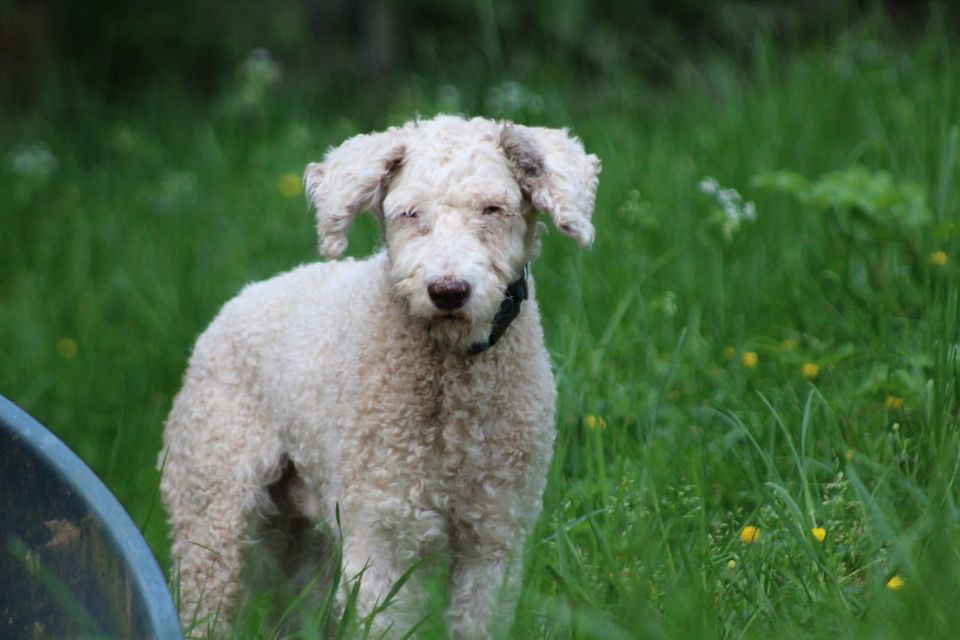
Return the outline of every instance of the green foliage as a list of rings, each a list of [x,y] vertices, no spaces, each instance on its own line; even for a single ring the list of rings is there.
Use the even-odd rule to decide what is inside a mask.
[[[671,82],[656,88],[626,67],[580,83],[550,63],[493,78],[438,67],[423,75],[392,78],[379,89],[310,82],[291,73],[277,85],[262,66],[222,77],[224,92],[205,102],[165,89],[131,107],[110,106],[81,93],[52,94],[41,110],[0,125],[0,389],[58,432],[117,492],[166,566],[169,544],[156,496],[161,428],[193,341],[221,305],[247,283],[316,258],[314,229],[297,182],[304,165],[354,133],[449,109],[573,129],[604,162],[596,213],[597,245],[583,253],[558,233],[548,233],[534,275],[560,394],[556,451],[540,521],[528,545],[523,592],[511,638],[950,637],[960,625],[960,517],[956,476],[960,467],[960,306],[958,165],[960,73],[943,20],[905,43],[879,18],[856,24],[832,42],[787,50],[759,31],[745,34],[747,59],[721,51],[701,58],[671,58]],[[233,633],[240,637],[363,636],[365,624],[351,607],[337,613],[325,589],[256,593]],[[442,635],[445,574],[429,574],[431,613],[421,628],[424,638]],[[366,256],[380,240],[375,222],[367,217],[351,230],[351,255]],[[761,532],[749,545],[740,535],[749,524]],[[699,185],[715,175],[710,194]]]
[[[859,165],[854,165],[843,171],[833,171],[812,182],[796,172],[786,171],[759,174],[751,180],[751,186],[782,191],[795,196],[804,204],[823,211],[836,214],[859,215],[875,225],[895,228],[914,228],[923,226],[931,221],[932,215],[926,203],[926,194],[923,186],[911,181],[896,182],[888,171],[871,171]]]
[[[750,182],[752,187],[788,194],[796,198],[803,207],[821,212],[825,234],[829,240],[831,273],[843,283],[842,295],[864,305],[887,304],[893,300],[908,313],[917,313],[926,302],[922,297],[902,294],[912,288],[912,283],[921,277],[927,251],[924,237],[933,222],[933,215],[927,203],[926,189],[918,183],[908,180],[895,180],[889,171],[880,170],[872,171],[860,165],[854,165],[842,170],[829,172],[813,181],[794,171],[765,172],[754,176]],[[900,275],[890,268],[897,263],[905,263],[913,272]]]

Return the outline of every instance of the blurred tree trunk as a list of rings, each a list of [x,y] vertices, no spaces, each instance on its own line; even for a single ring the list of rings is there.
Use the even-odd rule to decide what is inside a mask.
[[[39,78],[44,78],[52,67],[55,59],[55,40],[48,9],[44,2],[29,6],[0,2],[0,108],[22,108],[28,104],[40,87]]]
[[[364,72],[371,79],[378,79],[390,73],[396,65],[396,49],[395,44],[396,22],[395,15],[389,0],[368,0],[363,7],[363,22]]]

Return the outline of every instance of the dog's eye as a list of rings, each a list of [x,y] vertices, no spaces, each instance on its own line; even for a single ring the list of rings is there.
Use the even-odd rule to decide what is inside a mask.
[[[418,217],[418,211],[414,208],[410,208],[402,211],[398,216],[402,218],[415,219]]]
[[[497,215],[503,213],[505,208],[500,205],[494,205],[488,205],[482,210],[483,215]]]

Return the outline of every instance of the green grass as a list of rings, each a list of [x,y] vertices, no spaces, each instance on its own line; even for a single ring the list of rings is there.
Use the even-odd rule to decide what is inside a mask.
[[[950,637],[960,625],[960,514],[958,508],[960,377],[960,66],[951,36],[935,24],[912,38],[900,38],[883,18],[856,24],[828,42],[788,49],[762,34],[746,34],[745,57],[719,51],[693,62],[678,56],[670,83],[656,87],[629,72],[576,82],[534,69],[518,80],[542,99],[507,103],[490,98],[497,76],[467,84],[458,76],[402,77],[380,92],[291,81],[240,110],[225,99],[199,103],[171,91],[159,92],[130,107],[109,106],[80,92],[54,91],[36,112],[0,123],[3,153],[43,140],[58,162],[52,173],[19,174],[7,164],[0,173],[0,390],[49,425],[98,472],[131,513],[165,566],[169,552],[155,468],[163,421],[195,337],[241,285],[316,258],[314,230],[302,196],[284,197],[277,182],[349,135],[448,109],[573,128],[605,163],[596,210],[597,244],[583,253],[559,233],[549,233],[534,271],[560,393],[556,453],[540,522],[528,546],[524,589],[512,636],[522,638]],[[725,238],[715,200],[697,189],[707,175],[756,203],[758,216]],[[351,254],[369,254],[379,234],[369,218],[352,230]],[[257,637],[270,628],[257,601],[238,628],[237,637]],[[775,181],[786,169],[827,190],[814,193]],[[750,545],[739,538],[744,525],[758,526],[761,537]],[[425,624],[430,636],[442,628],[436,616]],[[894,574],[905,582],[899,591],[885,586]],[[803,377],[803,364],[817,365],[816,377]],[[827,530],[821,543],[810,534],[814,526]]]

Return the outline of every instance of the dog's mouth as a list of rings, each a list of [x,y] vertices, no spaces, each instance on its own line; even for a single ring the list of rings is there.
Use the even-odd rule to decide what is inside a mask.
[[[485,339],[489,333],[489,326],[485,323],[479,322],[475,317],[461,309],[455,310],[437,310],[428,317],[427,330],[431,336],[444,345],[461,349]]]
[[[441,312],[433,315],[431,319],[438,322],[463,322],[468,319],[465,313],[459,312]]]

